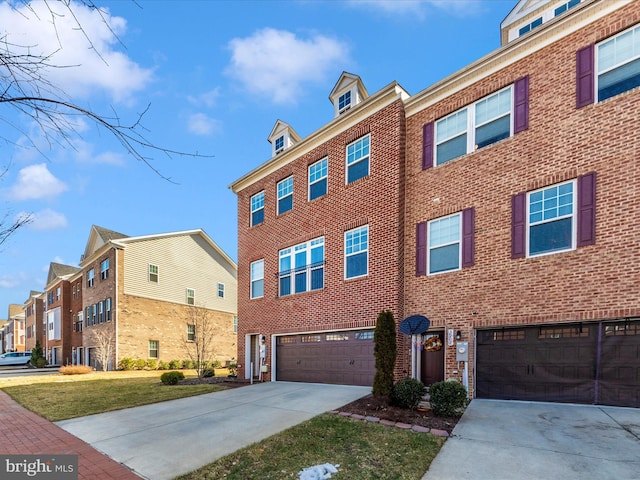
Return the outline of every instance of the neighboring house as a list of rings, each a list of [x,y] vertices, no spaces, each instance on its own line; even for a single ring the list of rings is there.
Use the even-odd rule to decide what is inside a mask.
[[[73,319],[73,312],[71,302],[73,285],[70,280],[80,273],[81,269],[77,267],[51,262],[45,288],[46,299],[45,328],[43,339],[41,343],[48,365],[69,365],[75,363],[72,354],[72,345],[71,338]]]
[[[43,292],[31,291],[28,298],[24,304],[25,314],[25,347],[26,351],[31,351],[35,346],[37,339],[42,343],[44,328],[44,309],[46,296]]]
[[[402,261],[404,158],[404,102],[409,96],[395,81],[370,97],[359,76],[344,72],[330,94],[335,119],[302,141],[287,123],[278,121],[269,136],[273,158],[230,185],[238,197],[239,223],[239,245],[238,357],[240,378],[258,377],[262,372],[265,379],[371,385],[375,371],[373,356],[373,329],[380,310],[391,309],[398,319],[402,316],[403,268]],[[268,347],[266,358],[261,362],[259,348],[263,336]],[[398,375],[408,367],[399,361]]]
[[[270,135],[273,158],[230,185],[239,198],[239,328],[238,357],[244,379],[257,375],[259,337],[265,336],[269,346],[266,379],[371,384],[371,351],[358,342],[369,336],[378,311],[389,308],[398,321],[413,315],[427,316],[432,324],[425,335],[398,335],[397,378],[408,374],[427,383],[455,377],[468,387],[471,397],[555,401],[640,406],[640,229],[640,184],[638,120],[640,113],[640,1],[564,1],[520,0],[501,24],[502,47],[411,97],[394,83],[369,97],[358,77],[344,73],[330,96],[337,118],[303,140],[280,121]]]
[[[8,324],[8,320],[3,319],[1,320],[0,321],[0,353],[5,353],[5,342],[6,330],[5,330]]]
[[[439,352],[424,353],[417,377],[429,372],[429,364],[444,365],[444,378],[461,378],[473,397],[640,406],[640,228],[640,181],[638,124],[640,117],[640,1],[520,1],[502,24],[503,47],[412,97],[407,103],[407,166],[405,236],[405,315],[424,314],[431,320],[431,331],[442,336],[446,347]]]
[[[3,345],[4,352],[25,351],[25,310],[24,305],[16,304],[9,304],[8,309],[8,319],[7,324],[4,326]]]
[[[186,341],[194,334],[188,313],[195,308],[203,308],[207,310],[215,332],[213,358],[225,362],[235,357],[236,347],[235,319],[236,313],[236,265],[202,229],[134,237],[130,237],[93,225],[80,265],[82,269],[82,297],[83,311],[76,316],[76,321],[83,320],[82,330],[84,363],[99,367],[99,350],[111,351],[108,368],[113,369],[122,358],[169,361],[187,359]]]

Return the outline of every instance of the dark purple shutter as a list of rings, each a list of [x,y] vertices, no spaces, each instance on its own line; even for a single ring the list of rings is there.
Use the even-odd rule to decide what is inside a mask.
[[[596,193],[596,173],[592,172],[578,177],[578,222],[577,230],[578,228],[577,247],[595,244],[596,236],[595,238]]]
[[[434,124],[435,123],[431,122],[423,125],[423,134],[422,169],[424,170],[433,167],[434,143]]]
[[[463,210],[462,215],[462,268],[470,267],[474,265],[474,251],[475,215],[475,211],[473,207]]]
[[[528,75],[515,81],[514,88],[514,134],[522,131],[528,129],[529,119],[529,77]]]
[[[427,222],[421,222],[416,225],[416,276],[422,276],[426,275],[426,270],[427,238]]]
[[[516,195],[512,196],[512,222],[511,226],[512,232],[512,251],[511,258],[522,258],[526,256],[526,193],[521,193]]]
[[[580,108],[590,104],[594,103],[594,71],[595,67],[594,60],[594,43],[577,51],[576,60],[576,107]]]

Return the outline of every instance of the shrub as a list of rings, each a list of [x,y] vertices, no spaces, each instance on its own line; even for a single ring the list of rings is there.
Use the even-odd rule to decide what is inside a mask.
[[[138,359],[134,361],[134,368],[137,370],[144,370],[146,366],[146,360],[142,359]]]
[[[202,375],[203,378],[207,378],[214,377],[215,375],[215,370],[212,368],[207,368],[203,370]]]
[[[36,340],[35,346],[32,350],[30,360],[31,365],[39,368],[43,368],[47,364],[45,356],[44,358],[44,353],[39,340]]]
[[[164,361],[159,361],[158,364],[157,369],[160,370],[169,370],[170,368],[169,363]]]
[[[390,397],[391,403],[402,408],[415,409],[423,397],[425,390],[424,384],[419,380],[412,378],[404,378],[400,380],[393,386]]]
[[[64,366],[60,367],[59,372],[64,375],[70,375],[87,374],[93,372],[93,368],[91,366],[77,365],[73,365],[71,366]]]
[[[146,362],[145,368],[151,370],[155,370],[157,369],[158,361],[155,359],[147,359]]]
[[[169,363],[169,369],[174,370],[181,369],[182,367],[182,361],[180,360],[171,360]]]
[[[135,362],[133,359],[129,358],[122,358],[118,363],[118,369],[127,371],[132,370],[135,368]]]
[[[179,381],[184,379],[184,374],[180,371],[170,371],[162,374],[161,379],[162,383],[166,385],[176,385]]]
[[[192,360],[188,359],[189,360],[183,360],[182,363],[182,368],[185,369],[194,369],[194,363]]]
[[[397,353],[396,338],[396,325],[392,311],[386,310],[378,314],[374,335],[375,372],[372,392],[374,396],[385,396],[390,395],[393,387],[394,377],[394,371]]]
[[[438,416],[442,416],[457,417],[461,416],[468,402],[468,397],[467,392],[464,386],[456,381],[442,381],[431,385],[429,391],[431,408],[433,413]]]
[[[214,369],[218,369],[222,368],[222,364],[221,361],[217,360],[216,360],[212,362],[211,367]]]

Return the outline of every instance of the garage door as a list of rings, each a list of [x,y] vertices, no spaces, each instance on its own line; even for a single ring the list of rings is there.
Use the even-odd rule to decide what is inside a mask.
[[[277,338],[276,347],[276,379],[282,381],[290,381],[368,386],[372,385],[375,372],[375,361],[373,351],[373,330],[361,330],[336,332],[305,334],[281,336]]]
[[[639,407],[640,403],[640,321],[631,321],[516,328],[479,331],[477,339],[476,390],[478,398],[487,398],[601,404]]]

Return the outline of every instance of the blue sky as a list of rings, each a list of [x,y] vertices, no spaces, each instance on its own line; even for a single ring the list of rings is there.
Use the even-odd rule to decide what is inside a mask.
[[[8,303],[23,303],[31,290],[43,291],[50,261],[77,266],[93,224],[133,236],[202,228],[232,258],[237,261],[237,203],[228,185],[270,158],[271,148],[267,138],[278,118],[287,123],[304,138],[332,119],[333,109],[328,96],[343,70],[360,76],[370,94],[395,80],[413,95],[499,47],[499,25],[517,2],[513,0],[328,0],[96,1],[104,15],[79,6],[74,10],[91,44],[76,27],[68,12],[55,18],[55,31],[42,1],[25,11],[19,2],[13,9],[4,1],[0,1],[0,36],[51,56],[50,62],[67,68],[51,68],[44,73],[72,102],[107,116],[115,110],[124,123],[135,121],[139,112],[150,106],[142,121],[146,138],[159,147],[202,154],[201,158],[144,151],[153,167],[173,181],[164,180],[143,163],[129,156],[108,133],[79,118],[69,142],[48,142],[27,118],[0,104],[0,167],[9,169],[0,179],[0,218],[30,213],[34,219],[0,247],[0,318],[6,318]]]

